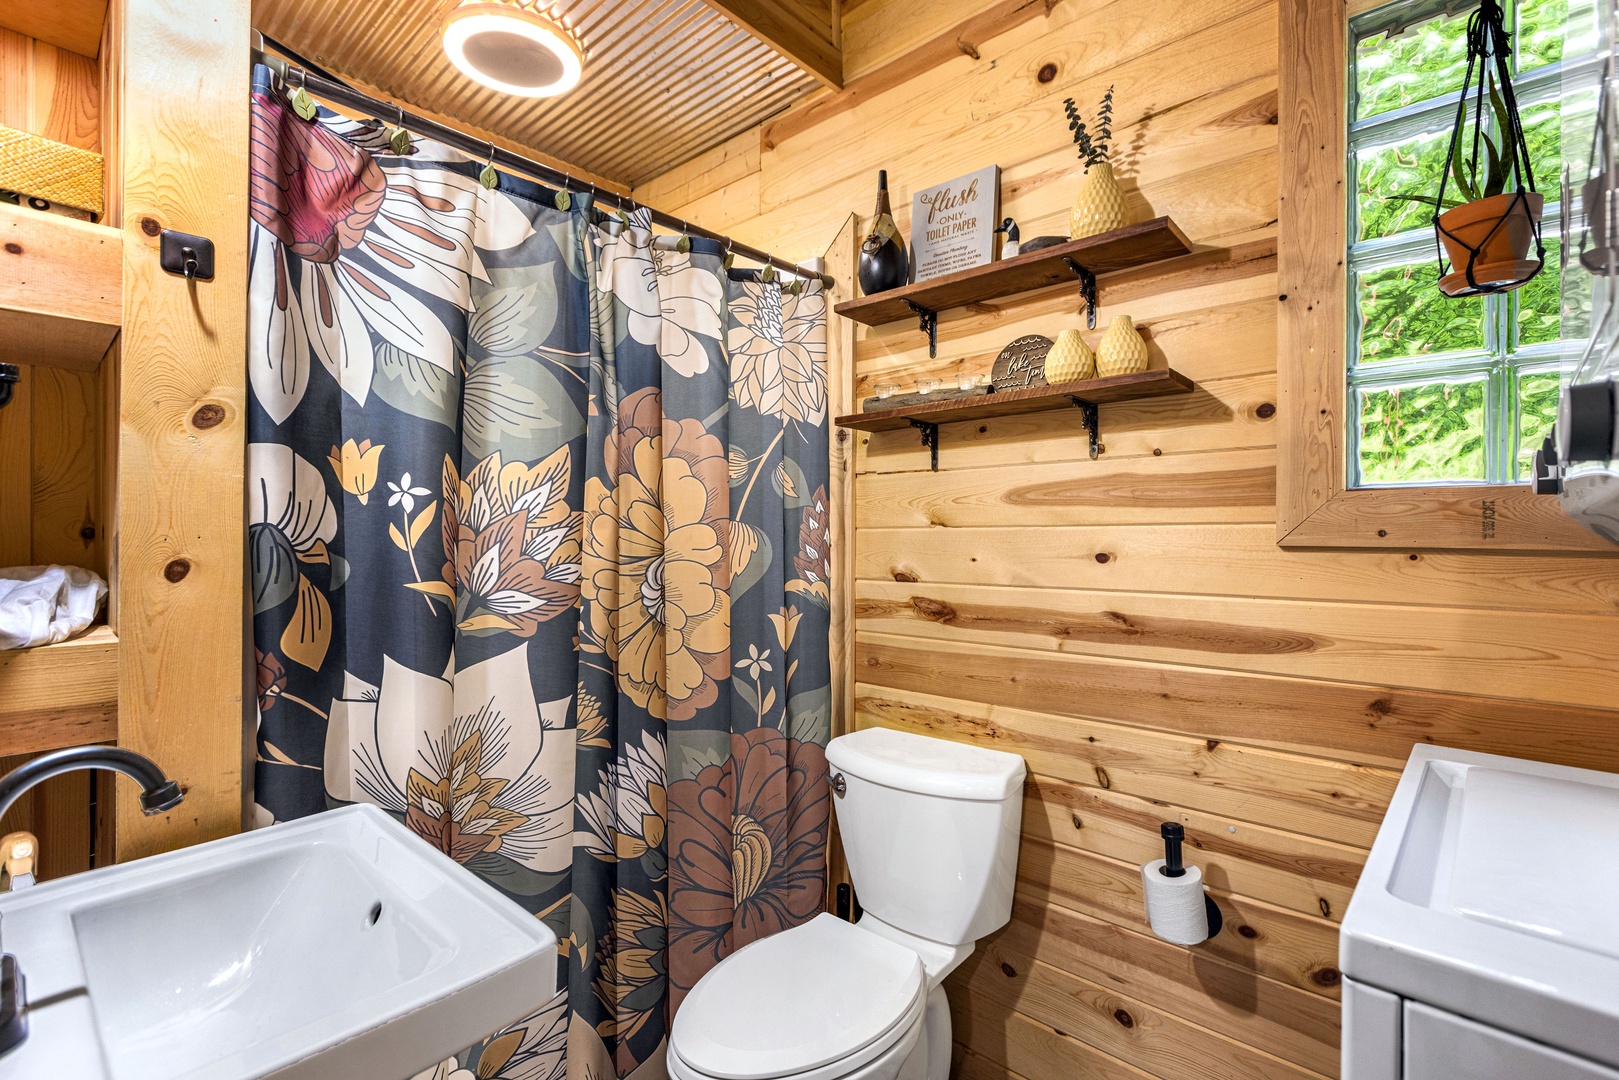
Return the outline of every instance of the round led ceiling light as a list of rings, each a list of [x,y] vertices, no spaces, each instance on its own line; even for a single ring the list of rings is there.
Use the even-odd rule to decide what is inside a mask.
[[[483,85],[506,94],[533,98],[557,96],[568,91],[579,83],[586,50],[578,35],[554,7],[546,10],[533,3],[500,2],[496,0],[465,0],[446,17],[443,27],[443,47],[449,60],[466,76]]]

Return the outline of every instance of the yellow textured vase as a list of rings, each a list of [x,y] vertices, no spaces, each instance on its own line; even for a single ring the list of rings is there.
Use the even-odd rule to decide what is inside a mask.
[[[1094,378],[1096,373],[1096,358],[1076,328],[1062,331],[1047,354],[1045,362],[1045,375],[1048,385]]]
[[[1128,316],[1118,316],[1113,321],[1096,350],[1096,368],[1098,376],[1105,377],[1141,372],[1148,370],[1148,357],[1147,346]]]
[[[1071,211],[1070,226],[1070,239],[1077,239],[1121,228],[1126,224],[1126,203],[1118,186],[1110,162],[1101,162],[1087,169]]]

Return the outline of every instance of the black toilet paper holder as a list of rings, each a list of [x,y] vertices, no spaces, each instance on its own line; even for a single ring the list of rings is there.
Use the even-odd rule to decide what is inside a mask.
[[[1164,865],[1159,868],[1159,873],[1168,878],[1178,878],[1185,875],[1182,851],[1185,835],[1184,827],[1178,822],[1164,822],[1161,826],[1161,833],[1165,846]],[[1219,907],[1205,891],[1204,900],[1209,933],[1207,940],[1217,937],[1223,927],[1223,916]]]

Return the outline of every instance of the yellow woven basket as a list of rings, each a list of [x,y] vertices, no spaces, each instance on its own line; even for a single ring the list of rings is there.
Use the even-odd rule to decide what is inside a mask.
[[[0,125],[0,188],[93,213],[99,218],[103,211],[103,159],[100,154],[66,145],[32,134]]]

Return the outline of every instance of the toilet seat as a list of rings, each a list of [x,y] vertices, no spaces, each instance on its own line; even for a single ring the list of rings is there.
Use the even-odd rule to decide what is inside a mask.
[[[851,1075],[893,1052],[914,1047],[922,1022],[928,987],[923,964],[916,952],[824,913],[804,925],[753,943],[728,957],[703,977],[683,1002],[672,1029],[668,1051],[670,1073],[679,1080],[833,1080]]]

